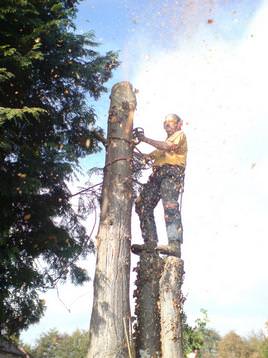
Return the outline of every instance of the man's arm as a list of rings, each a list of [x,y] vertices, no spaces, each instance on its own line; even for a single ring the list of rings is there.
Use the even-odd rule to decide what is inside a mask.
[[[143,136],[141,140],[142,141],[153,146],[154,147],[159,150],[170,151],[174,145],[172,143],[161,141],[154,140],[147,137]]]
[[[169,142],[164,141],[160,141],[154,140],[144,136],[145,135],[140,135],[139,138],[140,141],[144,142],[153,146],[157,149],[159,150],[166,151],[175,151],[180,147],[180,143],[176,144]]]

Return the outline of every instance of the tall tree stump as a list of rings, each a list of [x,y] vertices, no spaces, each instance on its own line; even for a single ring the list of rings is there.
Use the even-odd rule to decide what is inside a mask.
[[[161,356],[160,333],[160,323],[159,300],[159,281],[161,273],[162,260],[156,252],[149,253],[143,250],[140,255],[140,261],[139,261],[136,269],[137,273],[137,278],[136,282],[137,288],[134,292],[134,297],[136,298],[135,307],[135,313],[137,317],[137,322],[135,326],[135,340],[136,354],[137,358],[156,358]]]
[[[132,139],[133,117],[136,106],[136,98],[130,82],[121,82],[112,87],[111,102],[109,111],[107,147],[103,186],[102,190],[100,222],[96,241],[97,253],[96,268],[94,282],[94,293],[93,306],[90,327],[90,343],[88,358],[123,358],[128,357],[128,350],[125,323],[130,318],[129,295],[130,255],[131,229],[132,187],[131,177]]]
[[[159,285],[160,285],[160,305],[161,327],[161,349],[163,358],[183,358],[182,335],[181,317],[182,307],[182,298],[181,289],[184,271],[183,266],[183,260],[176,257],[168,256],[165,260],[164,266]]]

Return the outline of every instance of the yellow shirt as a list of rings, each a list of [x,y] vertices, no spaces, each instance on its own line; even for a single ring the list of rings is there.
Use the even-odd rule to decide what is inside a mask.
[[[153,166],[161,166],[166,164],[182,166],[184,167],[186,166],[187,152],[187,141],[186,136],[184,132],[180,130],[181,131],[177,131],[167,138],[165,142],[171,143],[175,145],[177,147],[173,150],[166,151],[160,150],[156,150],[149,154],[152,159],[154,160],[154,162]]]

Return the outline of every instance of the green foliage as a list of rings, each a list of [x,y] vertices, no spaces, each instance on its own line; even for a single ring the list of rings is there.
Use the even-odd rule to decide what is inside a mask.
[[[261,356],[263,358],[268,358],[268,338],[266,338],[264,342],[262,344],[260,348]]]
[[[268,358],[268,321],[266,321],[265,324],[265,332],[262,333],[262,338],[261,351],[263,358]]]
[[[93,249],[93,245],[81,223],[82,215],[77,215],[70,203],[71,194],[68,188],[68,183],[73,177],[74,171],[79,168],[79,159],[99,150],[98,134],[102,134],[102,130],[95,125],[95,117],[93,101],[106,91],[105,82],[110,79],[112,70],[118,66],[117,54],[111,51],[101,56],[97,51],[93,32],[84,35],[76,34],[73,22],[76,11],[77,0],[2,0],[0,10],[0,185],[0,333],[8,335],[18,334],[20,330],[39,320],[46,305],[38,298],[38,291],[54,287],[58,280],[64,280],[69,276],[77,284],[87,280],[86,272],[77,266],[77,261],[80,255]]]
[[[209,321],[208,318],[207,311],[201,308],[201,317],[196,319],[195,324],[193,327],[187,324],[185,315],[183,321],[183,345],[185,354],[189,353],[194,349],[199,349],[200,355],[204,358],[212,358],[217,357],[217,347],[220,340],[220,336],[215,330],[207,328],[207,325]]]
[[[9,120],[19,120],[26,120],[32,118],[30,117],[37,119],[40,117],[40,114],[45,114],[46,112],[44,109],[40,108],[31,107],[31,108],[26,107],[20,108],[14,108],[0,107],[0,126],[2,125]]]
[[[11,78],[15,76],[10,72],[8,72],[6,68],[0,68],[0,83],[10,79]]]
[[[222,337],[213,329],[206,327],[209,321],[206,310],[201,309],[201,317],[196,319],[195,324],[193,327],[186,323],[186,315],[183,315],[183,326],[184,354],[186,355],[194,349],[198,349],[199,353],[199,357],[206,358],[268,358],[268,338],[264,331],[261,331],[257,333],[253,333],[247,338],[239,336],[235,331],[231,331],[223,337]],[[267,322],[265,326],[268,326]]]
[[[64,334],[59,333],[56,329],[50,331],[47,333],[42,335],[35,346],[29,350],[28,346],[28,350],[32,355],[33,357],[38,358],[83,358],[86,356],[89,344],[89,333],[85,331],[76,330],[72,335]]]

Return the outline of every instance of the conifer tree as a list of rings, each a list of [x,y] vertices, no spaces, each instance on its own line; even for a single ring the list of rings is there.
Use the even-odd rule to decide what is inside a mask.
[[[0,333],[8,335],[18,334],[20,330],[39,320],[44,311],[44,304],[38,295],[38,290],[45,290],[54,286],[60,280],[65,280],[69,274],[75,284],[87,280],[87,274],[78,266],[77,261],[81,253],[85,254],[94,247],[80,221],[81,217],[72,209],[68,184],[79,165],[79,159],[99,150],[98,135],[103,131],[95,125],[96,118],[93,105],[93,101],[106,91],[105,82],[110,79],[112,70],[118,66],[117,54],[111,51],[101,56],[96,50],[97,45],[92,32],[82,35],[75,33],[74,20],[79,0],[2,0],[0,10]]]

